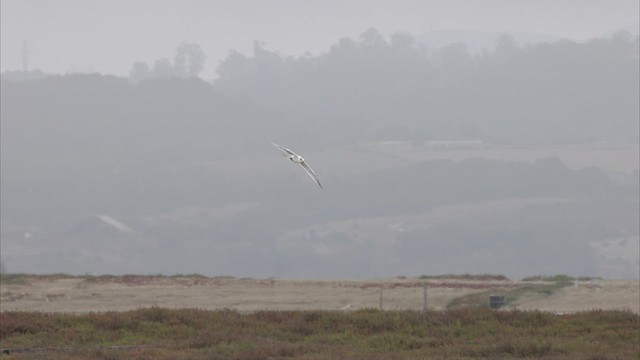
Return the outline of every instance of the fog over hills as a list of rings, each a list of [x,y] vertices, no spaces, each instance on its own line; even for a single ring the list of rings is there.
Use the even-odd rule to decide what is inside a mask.
[[[415,37],[418,43],[430,49],[439,50],[448,46],[456,44],[463,44],[472,55],[480,54],[484,51],[494,51],[501,35],[509,35],[520,47],[546,43],[551,43],[563,40],[562,37],[551,35],[527,32],[512,32],[488,31],[441,30],[424,33]]]
[[[1,93],[1,179],[2,263],[11,272],[124,273],[192,273],[260,277],[358,278],[445,273],[499,273],[516,278],[539,273],[636,279],[639,275],[639,82],[638,35],[622,33],[578,43],[565,40],[526,45],[507,35],[498,36],[495,48],[478,53],[460,43],[425,49],[421,39],[402,32],[386,36],[371,28],[358,37],[337,39],[330,49],[318,55],[287,57],[257,41],[251,53],[231,52],[217,68],[218,78],[210,83],[197,77],[205,58],[197,44],[180,44],[172,61],[133,64],[129,77],[82,74],[56,75],[21,73],[3,74]],[[301,168],[280,156],[269,139],[303,154],[326,188],[320,190]]]

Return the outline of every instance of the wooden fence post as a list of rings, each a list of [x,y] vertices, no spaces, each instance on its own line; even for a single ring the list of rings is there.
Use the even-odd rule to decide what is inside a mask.
[[[428,288],[427,284],[424,284],[423,289],[423,312],[425,312],[427,311],[428,303],[428,297],[427,288]]]

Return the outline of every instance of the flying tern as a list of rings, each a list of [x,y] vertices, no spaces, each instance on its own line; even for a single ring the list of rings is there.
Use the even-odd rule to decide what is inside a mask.
[[[287,158],[293,162],[301,165],[305,170],[310,177],[322,188],[323,188],[320,182],[315,173],[309,166],[305,161],[305,159],[291,150],[272,142],[270,143],[280,149],[283,153],[282,155]]]

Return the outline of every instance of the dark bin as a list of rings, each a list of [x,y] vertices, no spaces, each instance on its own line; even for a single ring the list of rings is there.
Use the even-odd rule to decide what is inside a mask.
[[[503,295],[490,295],[489,298],[489,305],[491,309],[497,309],[501,307],[505,304],[505,296]]]

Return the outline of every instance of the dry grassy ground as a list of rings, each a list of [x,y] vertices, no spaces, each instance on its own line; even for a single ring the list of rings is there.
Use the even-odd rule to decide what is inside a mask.
[[[538,310],[563,313],[596,309],[609,310],[629,310],[640,313],[640,285],[638,281],[628,280],[575,280],[567,285],[546,290],[544,281],[519,281],[473,278],[439,278],[425,279],[409,278],[363,281],[321,281],[266,279],[238,279],[230,277],[175,276],[119,276],[76,277],[64,276],[35,276],[22,275],[11,277],[5,276],[0,284],[0,311],[79,312],[124,311],[153,306],[168,308],[232,309],[244,312],[263,310],[351,310],[367,308],[379,308],[381,291],[384,310],[421,310],[423,306],[423,286],[428,285],[428,310],[441,310],[461,299],[472,299],[476,302],[485,303],[489,294],[507,294],[510,298],[508,309]]]

